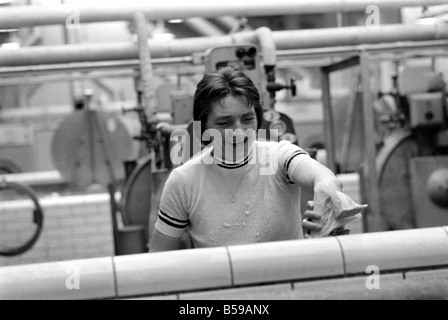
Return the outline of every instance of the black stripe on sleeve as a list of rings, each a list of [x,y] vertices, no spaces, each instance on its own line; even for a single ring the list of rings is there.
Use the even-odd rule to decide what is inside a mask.
[[[183,226],[180,226],[173,223],[166,219],[160,215],[159,214],[159,218],[165,223],[171,226],[172,227],[180,229],[182,229],[186,228],[187,225]]]
[[[182,229],[188,226],[189,222],[190,221],[185,221],[173,218],[169,216],[160,210],[158,215],[161,220],[167,224],[173,227],[177,228]]]

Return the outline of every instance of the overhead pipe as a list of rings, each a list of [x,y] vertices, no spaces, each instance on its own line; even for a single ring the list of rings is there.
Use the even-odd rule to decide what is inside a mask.
[[[155,109],[157,104],[155,100],[156,93],[153,87],[154,83],[153,67],[152,67],[150,47],[148,47],[148,41],[149,35],[146,17],[140,13],[136,13],[134,19],[137,36],[140,71],[140,75],[137,82],[138,88],[137,88],[142,94],[142,100],[149,123],[155,123],[157,110]]]
[[[216,17],[215,19],[217,23],[228,30],[229,30],[229,34],[237,31],[249,31],[253,30],[253,28],[247,24],[247,21],[243,22],[242,20],[232,16],[223,16],[219,17]],[[247,20],[247,17],[243,19]]]
[[[288,31],[274,32],[274,38],[277,45],[278,49],[283,50],[306,48],[333,47],[351,45],[387,43],[402,41],[419,41],[448,39],[448,24],[444,23],[436,23],[431,25],[402,24],[398,24],[375,26],[364,26],[337,28],[319,29],[296,31]]]
[[[373,44],[409,41],[419,41],[442,40],[448,39],[448,24],[441,23],[432,25],[389,25],[369,27],[352,27],[303,30],[273,31],[272,37],[278,50],[290,50],[312,48],[351,46],[363,44]],[[138,46],[134,43],[115,43],[79,45],[49,46],[30,48],[23,48],[15,50],[0,50],[0,66],[19,66],[99,61],[112,61],[138,59]],[[239,43],[257,43],[257,36],[254,30],[216,37],[209,37],[189,38],[166,41],[148,40],[152,58],[186,57],[198,52],[203,52],[212,47],[233,45]]]
[[[194,18],[190,18],[185,20],[184,23],[186,25],[200,36],[205,36],[209,37],[216,36],[220,36],[225,34],[222,30],[212,23],[206,19],[204,18],[200,18],[196,17]]]
[[[264,69],[266,74],[267,84],[267,88],[269,92],[270,96],[270,103],[269,107],[274,109],[275,103],[275,90],[269,90],[270,86],[275,85],[275,79],[276,81],[275,73],[275,69],[277,62],[277,53],[276,44],[273,38],[272,31],[266,27],[262,27],[255,30],[255,35],[258,41],[258,44],[262,53],[263,63]]]
[[[283,69],[288,69],[292,66],[314,66],[319,67],[333,64],[335,56],[346,58],[357,54],[362,51],[367,51],[371,53],[398,52],[411,52],[425,50],[431,51],[435,55],[448,46],[448,40],[441,40],[437,41],[403,42],[389,44],[363,45],[339,47],[289,50],[277,50],[277,67]],[[88,73],[84,76],[78,75],[74,77],[81,79],[84,77],[89,79],[93,77],[126,77],[135,75],[137,74],[126,70],[138,68],[140,61],[137,59],[134,60],[106,61],[87,62],[44,65],[38,65],[11,67],[0,67],[0,76],[4,78],[0,83],[12,83],[16,84],[22,82],[19,77],[23,75],[33,75],[65,73],[64,75],[71,72]],[[167,73],[169,69],[176,70],[180,73],[202,73],[203,65],[193,65],[194,61],[192,56],[180,57],[151,59],[154,69],[154,74],[159,76]],[[313,99],[319,99],[321,90],[315,90],[319,95],[313,95]],[[99,70],[103,72],[104,76],[93,74]],[[310,87],[310,84],[301,84],[300,87]],[[120,69],[123,69],[127,71],[115,72]],[[65,80],[68,76],[59,78]],[[301,78],[301,76],[296,76],[296,78]],[[14,76],[18,78],[9,78]]]
[[[136,60],[112,61],[102,61],[83,63],[75,63],[29,66],[9,67],[0,67],[0,86],[20,84],[24,82],[23,75],[32,76],[24,81],[27,83],[54,82],[67,81],[70,77],[80,80],[84,79],[116,77],[134,77],[139,74],[129,69],[138,69],[140,61]],[[365,51],[371,54],[393,52],[409,57],[420,54],[424,51],[434,56],[442,56],[447,54],[444,48],[448,48],[448,40],[440,40],[437,41],[403,42],[388,44],[366,45],[339,47],[290,50],[277,50],[277,69],[289,69],[293,67],[321,67],[333,64],[335,55],[339,58],[348,58]],[[152,59],[155,75],[160,76],[168,74],[200,74],[204,72],[204,65],[194,65],[193,57],[166,58]],[[299,88],[309,88],[301,92],[311,99],[320,99],[322,90],[312,89],[309,83],[301,83]],[[69,76],[73,71],[82,74]],[[299,75],[295,75],[296,79],[303,78]],[[50,77],[46,74],[56,75]]]
[[[429,6],[446,4],[446,0],[322,0],[311,2],[307,0],[247,0],[243,1],[237,0],[228,0],[224,3],[218,2],[204,2],[200,0],[191,0],[187,1],[179,0],[153,2],[145,4],[136,4],[97,6],[84,6],[80,7],[69,5],[47,6],[17,6],[2,8],[0,12],[0,29],[40,26],[41,25],[62,25],[74,17],[82,23],[121,21],[131,21],[135,13],[141,12],[150,20],[166,20],[178,18],[207,17],[211,18],[225,15],[246,16],[262,16],[308,14],[339,12],[349,12],[360,11],[365,12],[368,7],[374,5],[382,9],[398,9],[404,7]]]

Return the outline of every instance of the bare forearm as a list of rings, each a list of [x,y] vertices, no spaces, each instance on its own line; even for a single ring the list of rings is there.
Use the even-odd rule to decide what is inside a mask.
[[[163,234],[156,229],[155,229],[151,239],[150,246],[150,252],[157,252],[175,250],[179,249],[181,238],[175,238],[167,236]]]
[[[313,191],[315,186],[318,182],[327,181],[333,181],[337,189],[340,191],[342,190],[342,183],[338,179],[334,173],[329,169],[317,161],[311,158],[301,162],[294,171],[292,179],[293,181],[309,191]]]

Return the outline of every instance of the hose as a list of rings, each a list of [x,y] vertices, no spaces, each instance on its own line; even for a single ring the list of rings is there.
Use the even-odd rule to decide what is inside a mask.
[[[0,244],[0,256],[5,256],[9,257],[19,255],[31,249],[38,239],[41,233],[43,228],[44,216],[43,211],[38,200],[37,194],[35,192],[32,188],[25,184],[17,182],[12,182],[2,181],[0,184],[0,192],[8,189],[12,189],[24,194],[33,201],[35,208],[33,212],[33,223],[37,225],[36,232],[35,230],[34,234],[27,242],[20,246],[11,248],[3,248]]]

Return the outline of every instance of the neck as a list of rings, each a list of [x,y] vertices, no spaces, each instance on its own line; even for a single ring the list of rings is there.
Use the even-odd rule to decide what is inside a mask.
[[[240,156],[235,157],[232,159],[223,159],[217,155],[214,151],[213,149],[211,154],[212,155],[216,164],[221,167],[227,169],[236,169],[244,166],[248,164],[251,159],[252,159],[254,151],[253,150],[253,146],[250,146],[247,151],[243,152]]]

